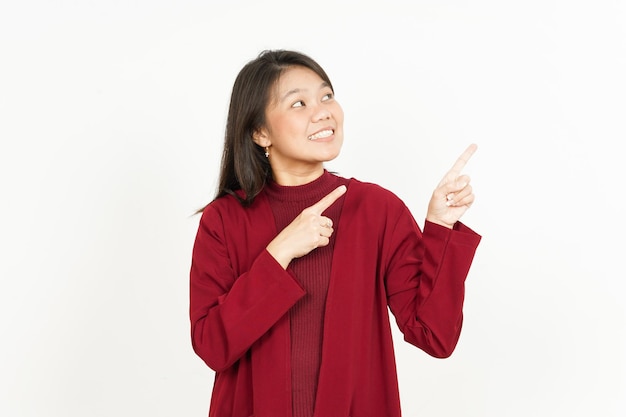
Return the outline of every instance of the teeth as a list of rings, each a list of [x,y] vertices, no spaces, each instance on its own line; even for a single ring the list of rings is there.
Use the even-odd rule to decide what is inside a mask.
[[[314,140],[331,136],[333,134],[333,130],[329,129],[330,130],[324,130],[317,133],[308,137],[309,140]]]

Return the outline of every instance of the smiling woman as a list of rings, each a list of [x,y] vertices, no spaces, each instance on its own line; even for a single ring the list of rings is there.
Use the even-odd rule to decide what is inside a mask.
[[[323,163],[338,157],[343,140],[343,110],[334,97],[332,87],[311,69],[295,66],[285,70],[277,82],[272,99],[266,111],[266,123],[254,133],[253,138],[256,143],[265,149],[270,159],[274,181],[282,185],[299,185],[307,183],[320,176],[323,170]]]
[[[195,351],[216,373],[209,415],[223,417],[400,416],[400,404],[388,308],[393,314],[405,340],[437,358],[451,355],[460,335],[463,313],[464,283],[481,237],[458,220],[475,200],[468,178],[460,173],[476,147],[468,147],[433,192],[422,231],[403,202],[391,192],[373,184],[337,176],[324,169],[324,163],[338,157],[343,140],[343,112],[325,72],[312,58],[294,51],[264,51],[241,70],[233,87],[226,131],[219,189],[216,198],[203,209],[193,251],[190,278],[191,339]]]

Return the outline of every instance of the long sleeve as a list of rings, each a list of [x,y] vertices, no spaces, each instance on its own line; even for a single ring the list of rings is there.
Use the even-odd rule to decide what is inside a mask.
[[[400,417],[400,403],[389,313],[390,309],[407,341],[436,357],[448,357],[456,345],[461,326],[465,279],[480,237],[459,222],[453,231],[427,222],[422,233],[406,206],[395,195],[379,186],[352,179],[349,183],[340,216],[335,219],[335,242],[324,314],[322,352],[314,408],[316,416],[375,416]],[[256,417],[285,417],[293,415],[293,393],[290,342],[292,334],[290,312],[306,294],[291,271],[284,271],[265,249],[278,230],[267,194],[261,192],[250,207],[243,208],[234,200],[218,199],[206,209],[200,222],[192,256],[190,316],[194,351],[216,372],[209,416]]]
[[[236,221],[225,219],[223,213],[209,205],[205,210],[201,218],[193,249],[190,276],[190,312],[192,344],[195,352],[214,370],[221,371],[231,366],[260,338],[304,295],[304,291],[289,272],[284,270],[264,248],[252,249],[249,242],[229,242],[229,238],[233,239],[236,233],[228,233],[227,227],[236,227]],[[233,258],[236,252],[243,253],[247,250],[257,250],[258,254],[246,270],[238,271]]]
[[[481,237],[462,223],[457,223],[453,230],[426,221],[423,234],[406,208],[404,213],[400,216],[391,233],[386,274],[386,287],[389,306],[406,341],[420,348],[432,356],[442,358],[450,356],[454,350],[459,339],[463,317],[463,308],[465,289],[465,280]]]

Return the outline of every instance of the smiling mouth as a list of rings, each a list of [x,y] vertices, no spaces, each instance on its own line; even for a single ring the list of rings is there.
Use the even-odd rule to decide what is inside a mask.
[[[326,129],[328,130],[323,130],[315,134],[308,137],[309,140],[315,140],[329,137],[330,136],[334,133],[334,130],[330,129]]]

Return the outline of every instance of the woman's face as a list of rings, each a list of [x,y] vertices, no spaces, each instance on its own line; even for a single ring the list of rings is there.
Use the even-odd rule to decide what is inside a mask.
[[[331,88],[313,71],[305,67],[295,66],[286,69],[278,80],[272,92],[266,112],[266,125],[254,135],[255,142],[263,147],[269,147],[269,160],[273,171],[295,174],[305,174],[323,170],[323,162],[330,161],[338,156],[343,142],[343,110],[334,97]]]

